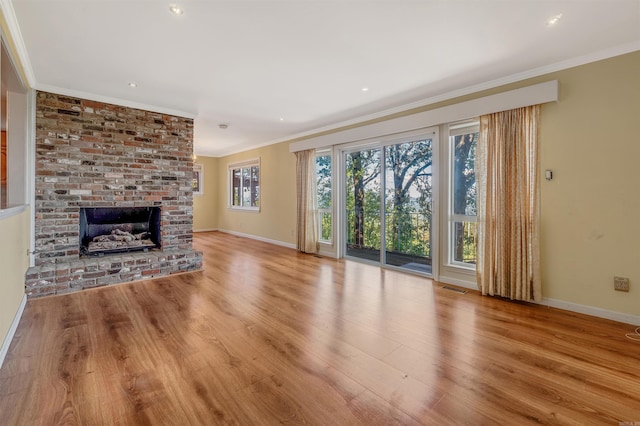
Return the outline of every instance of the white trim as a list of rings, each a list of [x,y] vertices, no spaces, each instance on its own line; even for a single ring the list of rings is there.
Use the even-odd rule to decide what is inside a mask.
[[[465,288],[471,290],[479,291],[476,283],[472,282],[440,275],[438,280],[433,282],[435,284],[439,283],[446,284],[450,284]]]
[[[454,104],[426,111],[349,129],[291,143],[288,151],[293,152],[364,140],[384,136],[388,136],[403,132],[421,129],[461,120],[473,118],[486,114],[532,105],[550,102],[558,100],[558,80],[547,81],[547,82]]]
[[[333,244],[328,244],[320,242],[319,245],[319,249],[317,254],[321,256],[336,259],[338,258],[336,254],[335,249]]]
[[[39,91],[49,92],[57,94],[116,105],[148,111],[176,116],[191,119],[196,119],[197,113],[178,110],[152,105],[137,102],[128,100],[101,95],[82,91],[43,84],[36,84],[35,88]]]
[[[258,200],[259,206],[252,206],[234,205],[233,202],[234,195],[233,191],[234,187],[233,174],[233,170],[240,169],[241,188],[243,184],[242,171],[243,169],[257,167],[258,169],[258,179],[260,190],[262,186],[261,157],[254,158],[227,164],[227,176],[228,184],[227,189],[228,193],[227,202],[227,209],[235,211],[243,211],[259,213],[261,211],[262,197],[262,191],[260,191]],[[239,202],[242,202],[242,191],[238,196]]]
[[[218,231],[236,236],[255,240],[272,244],[293,249],[296,249],[296,245],[294,244],[284,242],[276,240],[266,238],[254,235],[242,233],[230,230],[224,229],[218,229]]]
[[[36,79],[30,62],[28,53],[22,36],[13,4],[11,0],[0,0],[0,10],[1,10],[7,25],[8,34],[5,34],[5,37],[10,39],[8,44],[14,47],[18,58],[12,58],[20,62],[20,67],[25,75],[20,77],[21,80],[23,76],[27,80],[26,84],[30,87],[34,87],[36,83]],[[7,46],[7,51],[11,57],[11,54],[9,46]]]
[[[442,136],[441,145],[446,153],[447,162],[442,162],[446,172],[446,178],[442,186],[446,192],[446,201],[440,210],[447,219],[442,225],[443,238],[440,245],[443,254],[442,263],[443,267],[450,268],[460,273],[471,273],[475,276],[476,264],[465,263],[454,259],[455,245],[453,240],[454,232],[454,226],[456,222],[464,222],[477,223],[477,215],[454,214],[454,190],[455,148],[452,143],[452,137],[479,132],[479,122],[477,118],[469,121],[453,123],[441,126],[445,131]]]
[[[244,206],[238,206],[230,205],[229,207],[228,205],[228,210],[255,213],[260,213],[261,210],[260,207]]]
[[[206,228],[202,229],[195,229],[191,232],[195,233],[208,232],[219,231],[219,229],[217,228]]]
[[[2,366],[4,361],[11,343],[16,331],[26,305],[27,297],[25,293],[21,300],[20,304],[5,338],[2,345],[0,349],[0,369]]]
[[[27,198],[32,207],[30,211],[30,218],[29,267],[35,266],[35,218],[36,214],[35,203],[35,166],[36,162],[35,137],[35,130],[36,114],[35,110],[36,102],[36,91],[29,88],[27,103],[27,118],[26,122],[27,128],[27,162],[26,166],[29,177],[27,184]]]
[[[234,168],[252,165],[256,165],[254,164],[260,165],[260,157],[254,157],[256,158],[252,158],[240,161],[229,163],[227,164],[228,168]]]
[[[23,204],[25,205],[21,205],[9,207],[5,209],[0,209],[0,220],[4,220],[5,219],[16,215],[24,211],[25,211],[28,206],[28,204]]]
[[[550,298],[544,298],[538,304],[551,307],[569,311],[593,316],[629,324],[636,326],[640,326],[640,316],[613,311],[586,305],[579,304]]]

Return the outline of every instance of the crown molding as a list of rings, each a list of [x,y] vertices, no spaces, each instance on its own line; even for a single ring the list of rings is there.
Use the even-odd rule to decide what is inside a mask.
[[[485,82],[448,92],[411,103],[388,109],[382,111],[333,124],[297,134],[270,142],[274,144],[312,136],[319,133],[331,131],[344,127],[355,125],[368,121],[374,120],[441,102],[509,84],[578,66],[618,56],[640,50],[640,40],[627,44],[558,62]]]
[[[633,52],[640,50],[640,40],[631,43],[600,51],[544,66],[477,84],[438,95],[371,114],[344,121],[304,132],[272,142],[276,143],[289,141],[295,139],[308,137],[319,133],[331,131],[344,127],[351,126],[368,121],[375,120],[448,100],[480,92],[520,81],[563,70]]]
[[[278,139],[241,148],[217,151],[215,155],[210,152],[213,157],[220,157],[230,155],[266,146],[298,139],[305,139],[321,133],[334,131],[338,129],[363,123],[369,121],[379,119],[455,98],[471,94],[555,72],[622,55],[640,50],[640,39],[636,41],[591,53],[507,76],[426,98],[415,102],[384,110],[379,112],[350,119]]]
[[[189,112],[171,109],[132,101],[123,99],[110,97],[82,91],[42,84],[37,84],[35,88],[40,91],[48,92],[84,99],[101,102],[138,109],[181,117],[195,119],[196,114]]]
[[[14,65],[18,65],[16,68],[20,70],[25,83],[29,88],[33,88],[37,82],[31,65],[26,47],[21,32],[13,4],[11,0],[0,0],[0,9],[4,18],[5,29],[5,36]]]
[[[266,146],[298,139],[305,139],[321,133],[334,131],[341,128],[356,125],[361,123],[386,117],[440,102],[524,80],[606,59],[640,50],[640,40],[573,58],[530,70],[459,89],[411,103],[363,116],[306,131],[282,138],[254,145],[241,147],[237,149],[230,149],[213,152],[209,151],[209,154],[215,157],[222,157]]]

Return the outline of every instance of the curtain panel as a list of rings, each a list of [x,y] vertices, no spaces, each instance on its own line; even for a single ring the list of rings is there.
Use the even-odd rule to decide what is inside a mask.
[[[480,136],[476,152],[477,206],[478,213],[477,282],[482,294],[527,301],[539,301],[541,297],[539,238],[539,182],[538,159],[538,124],[541,106],[536,105],[482,116],[480,122]]]
[[[295,152],[296,158],[296,180],[297,202],[297,249],[302,252],[309,253],[316,253],[318,250],[318,215],[316,181],[315,149]]]

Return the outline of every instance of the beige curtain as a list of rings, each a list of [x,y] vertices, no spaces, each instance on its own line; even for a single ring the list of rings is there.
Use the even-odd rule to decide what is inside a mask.
[[[538,123],[541,106],[537,105],[488,115],[481,117],[480,132],[476,155],[478,230],[477,276],[479,288],[484,295],[494,295],[514,299],[528,301],[541,299],[541,289],[539,251],[538,139]]]
[[[318,216],[316,182],[315,150],[309,150],[296,152],[296,177],[297,199],[297,250],[308,253],[316,253],[318,250]]]

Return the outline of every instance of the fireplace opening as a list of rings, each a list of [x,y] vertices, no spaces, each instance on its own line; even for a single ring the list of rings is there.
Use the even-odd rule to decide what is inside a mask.
[[[112,208],[80,208],[79,229],[80,256],[101,256],[106,254],[136,251],[147,251],[161,248],[161,242],[160,225],[161,207],[116,207]]]

